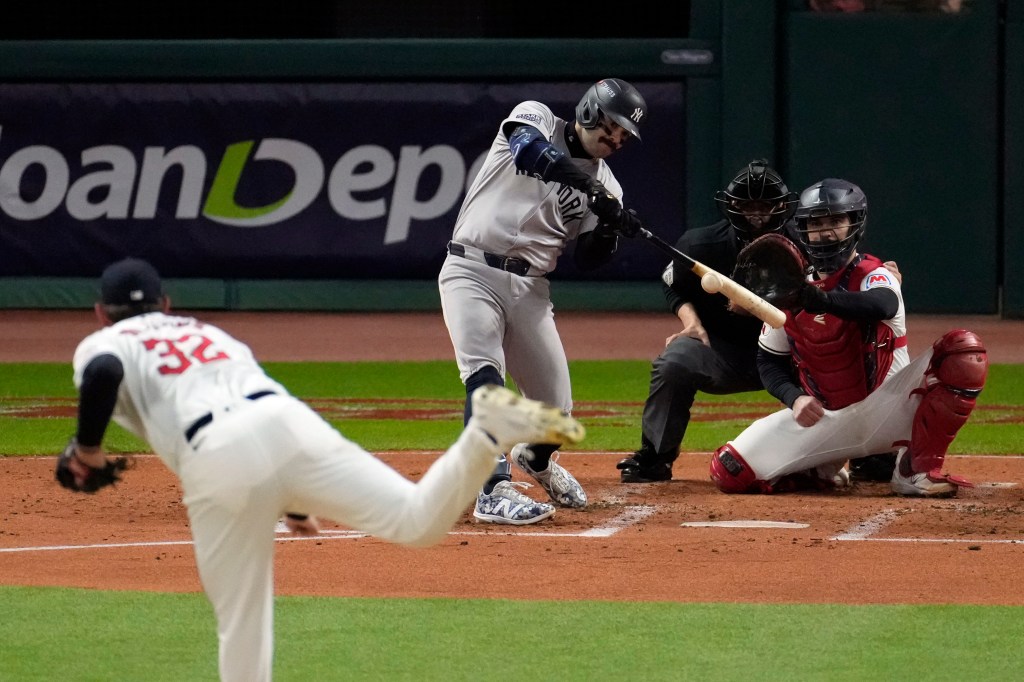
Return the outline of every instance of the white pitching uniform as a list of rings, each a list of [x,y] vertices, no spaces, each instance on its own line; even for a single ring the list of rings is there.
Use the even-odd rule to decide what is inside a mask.
[[[273,555],[276,521],[286,512],[315,514],[393,542],[416,546],[429,545],[441,539],[459,517],[493,468],[500,449],[479,429],[466,429],[455,444],[415,484],[343,436],[317,414],[264,373],[247,346],[216,327],[185,317],[153,313],[132,317],[91,334],[80,343],[74,357],[74,382],[80,388],[85,367],[100,353],[118,357],[125,369],[113,417],[116,422],[147,442],[181,480],[201,581],[218,619],[221,679],[251,682],[270,679],[272,660]]]
[[[489,364],[503,376],[510,373],[523,395],[572,410],[570,379],[565,352],[555,326],[548,275],[569,241],[597,227],[598,219],[588,208],[584,193],[557,182],[544,182],[517,171],[503,127],[510,122],[523,122],[536,128],[557,148],[571,157],[562,133],[566,123],[541,102],[525,101],[516,106],[501,125],[482,166],[467,193],[455,227],[449,252],[438,277],[444,318],[452,340],[462,381]],[[622,188],[603,159],[572,158],[572,162],[621,201]],[[499,267],[503,258],[521,259],[526,270],[519,275]]]

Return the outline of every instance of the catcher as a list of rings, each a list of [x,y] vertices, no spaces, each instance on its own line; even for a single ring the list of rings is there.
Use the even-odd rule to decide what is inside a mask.
[[[100,443],[111,418],[147,442],[181,481],[200,578],[218,621],[220,679],[250,682],[271,679],[274,528],[283,514],[291,531],[307,536],[318,533],[316,513],[392,542],[419,547],[439,542],[473,499],[501,454],[525,437],[559,444],[581,440],[583,427],[559,409],[522,398],[503,387],[485,386],[473,394],[473,416],[456,442],[414,483],[342,435],[263,371],[247,346],[218,328],[187,317],[172,316],[157,271],[146,261],[128,258],[105,269],[101,282],[102,298],[95,310],[104,327],[81,341],[74,355],[74,380],[79,389],[78,433],[58,459],[55,477],[61,485],[76,492],[93,493],[117,482],[128,460],[107,460]]]
[[[856,251],[865,233],[868,203],[860,187],[845,180],[828,178],[802,191],[795,216],[800,251],[787,240],[768,235],[752,242],[738,257],[737,278],[746,286],[788,311],[783,329],[763,328],[759,341],[758,369],[766,390],[787,408],[757,421],[713,453],[710,476],[720,490],[727,493],[767,493],[847,485],[849,479],[843,467],[848,459],[896,448],[897,458],[889,484],[898,495],[933,497],[953,496],[970,482],[942,471],[948,447],[971,413],[987,378],[988,357],[981,339],[969,330],[956,328],[935,341],[931,348],[910,362],[907,345],[905,311],[899,283],[876,257]]]

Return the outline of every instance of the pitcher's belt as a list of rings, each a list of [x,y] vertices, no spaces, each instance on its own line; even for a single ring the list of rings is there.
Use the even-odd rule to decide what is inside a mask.
[[[527,276],[532,266],[526,259],[498,255],[451,241],[448,244],[448,252],[453,255],[484,263],[497,269],[521,276]]]
[[[191,442],[198,432],[213,421],[213,413],[209,412],[195,420],[185,431],[184,435],[187,442]],[[254,401],[269,395],[275,395],[275,391],[267,390],[252,393],[244,397],[248,400]]]

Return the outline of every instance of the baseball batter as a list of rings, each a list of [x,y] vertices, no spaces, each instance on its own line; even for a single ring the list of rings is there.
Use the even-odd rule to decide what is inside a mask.
[[[577,240],[573,259],[582,270],[607,262],[617,248],[617,235],[635,236],[642,226],[635,213],[622,209],[622,189],[605,160],[641,132],[639,126],[647,119],[647,104],[633,85],[619,79],[603,79],[588,89],[578,104],[573,122],[557,117],[548,106],[536,101],[523,101],[502,121],[479,173],[467,191],[438,280],[444,318],[453,344],[461,379],[466,388],[465,420],[471,418],[473,392],[488,384],[504,385],[507,371],[523,395],[571,410],[572,398],[566,356],[556,328],[547,276],[570,240]],[[529,498],[512,486],[510,465],[504,457],[478,496],[474,516],[482,522],[532,524],[553,515],[556,507]],[[523,442],[509,455],[546,490],[554,504],[580,509],[587,504],[586,494],[574,477],[552,459],[556,444]]]
[[[301,534],[316,534],[319,515],[390,541],[411,546],[427,546],[442,539],[492,471],[498,456],[524,436],[559,443],[582,439],[582,427],[559,408],[524,399],[502,387],[489,387],[474,394],[474,415],[458,439],[415,484],[342,435],[262,370],[247,346],[220,329],[190,317],[172,316],[157,272],[147,262],[131,258],[111,265],[102,274],[102,301],[95,309],[105,327],[82,340],[74,355],[74,381],[80,392],[78,434],[58,462],[57,479],[75,491],[92,492],[103,485],[90,480],[107,472],[109,464],[100,444],[110,418],[147,442],[181,481],[200,578],[216,615],[220,645],[219,664],[221,679],[251,682],[272,678],[273,554],[277,520],[287,513],[288,527]]]
[[[763,328],[759,341],[758,366],[766,390],[789,408],[760,419],[716,451],[711,462],[711,478],[726,493],[773,492],[848,483],[844,465],[848,459],[899,448],[890,486],[896,494],[928,497],[951,496],[967,481],[941,472],[948,447],[972,411],[987,376],[987,354],[980,338],[966,329],[953,330],[937,340],[929,350],[910,363],[906,340],[905,310],[899,283],[877,258],[856,252],[866,226],[867,200],[861,189],[848,181],[829,178],[803,191],[795,215],[799,241],[812,266],[810,280],[801,293],[802,309],[789,311],[783,329]]]

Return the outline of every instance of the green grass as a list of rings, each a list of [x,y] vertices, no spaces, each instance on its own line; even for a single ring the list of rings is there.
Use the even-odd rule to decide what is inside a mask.
[[[275,680],[302,682],[313,680],[477,680],[483,671],[499,667],[529,680],[759,680],[1016,680],[1023,665],[1021,608],[990,606],[879,606],[638,603],[428,599],[276,598]],[[217,680],[213,615],[203,595],[90,591],[70,589],[2,587],[0,595],[6,609],[0,627],[5,653],[0,676],[5,680]]]
[[[267,372],[300,397],[311,401],[342,433],[371,450],[443,449],[456,438],[461,427],[464,392],[453,363],[439,361],[395,363],[267,363]],[[56,363],[0,364],[0,455],[49,454],[60,448],[74,429],[74,393],[69,366]],[[577,449],[585,451],[630,451],[638,448],[641,410],[648,391],[651,363],[644,361],[579,361],[571,363],[576,412],[588,428],[588,437]],[[950,453],[1020,454],[1021,450],[1021,423],[1024,418],[1024,365],[993,365],[975,413],[953,443]],[[766,415],[780,406],[763,391],[726,396],[698,395],[694,413],[719,415],[718,420],[692,420],[683,445],[688,450],[711,451],[741,431],[751,420],[750,414]],[[444,411],[438,418],[422,420],[380,419],[330,409],[330,401],[342,396],[354,402],[383,399],[423,401]],[[57,399],[67,416],[32,418],[10,416],[11,409],[44,399]],[[108,431],[107,446],[111,452],[147,451],[146,445],[113,424]],[[742,415],[726,414],[740,410]],[[398,407],[416,407],[400,403]]]
[[[863,606],[578,602],[430,599],[277,598],[275,680],[476,680],[485,672],[539,680],[963,680],[1016,680],[1024,664],[1024,611],[1020,607],[907,605]],[[215,624],[203,595],[120,592],[50,588],[0,587],[0,680],[212,680],[217,680]],[[270,363],[268,372],[323,413],[348,436],[372,450],[443,449],[459,434],[464,393],[452,362],[421,363]],[[0,454],[54,454],[74,429],[74,392],[67,364],[0,364]],[[581,449],[630,451],[638,445],[641,408],[648,391],[649,362],[571,362],[577,411],[589,429]],[[977,411],[952,446],[952,452],[1020,453],[1024,392],[1024,366],[994,365]],[[401,420],[345,415],[334,402],[344,395],[346,408],[380,406],[376,399],[415,399],[437,411],[435,419]],[[692,421],[684,447],[709,451],[744,428],[750,418],[722,416],[719,421]],[[707,414],[778,409],[765,392],[720,397],[699,395],[695,409]],[[144,444],[112,424],[106,442],[111,451],[148,451]],[[11,411],[44,402],[60,415],[45,418],[17,416]]]

